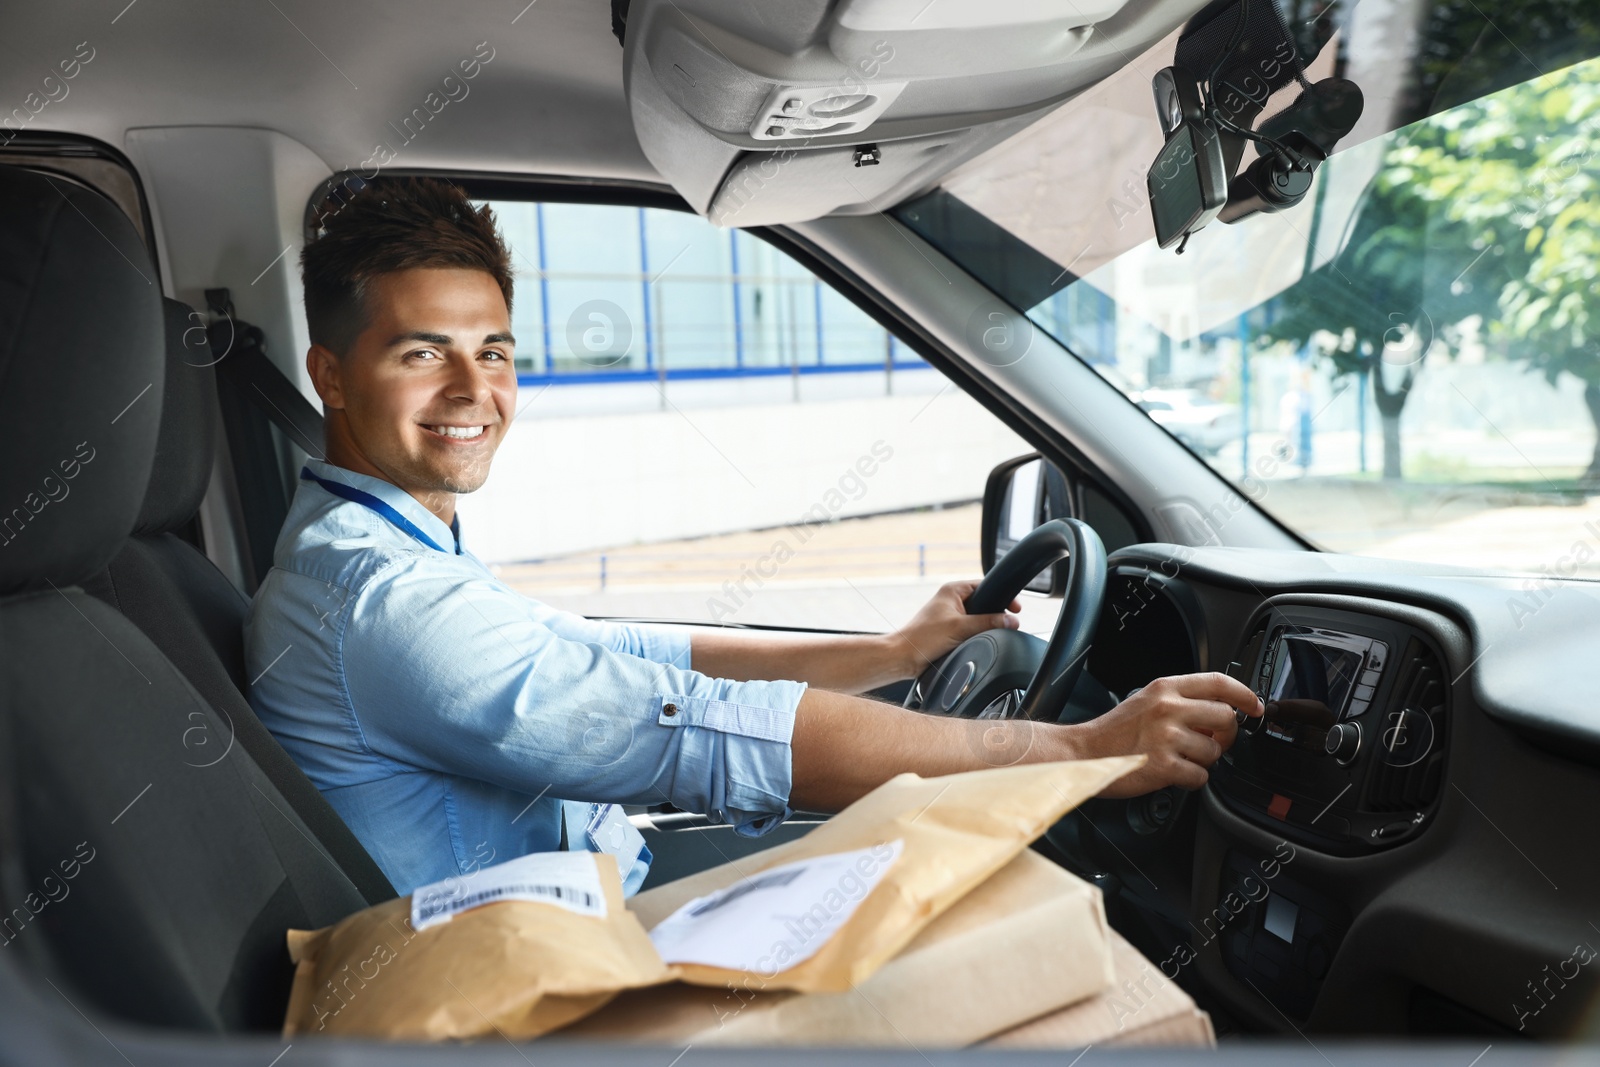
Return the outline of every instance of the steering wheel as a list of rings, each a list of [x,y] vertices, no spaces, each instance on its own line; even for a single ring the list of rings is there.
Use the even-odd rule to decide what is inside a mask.
[[[1069,560],[1069,572],[1060,615],[1048,643],[1018,630],[994,628],[970,638],[925,669],[906,698],[904,706],[932,714],[983,719],[1026,718],[1058,722],[1081,673],[1102,611],[1107,586],[1107,560],[1103,543],[1093,529],[1079,520],[1067,518],[1048,521],[1023,538],[995,564],[964,604],[969,615],[1002,612],[1039,572],[1064,557]]]

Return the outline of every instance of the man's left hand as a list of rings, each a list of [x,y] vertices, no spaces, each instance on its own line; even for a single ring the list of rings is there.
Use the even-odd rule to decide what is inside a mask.
[[[1018,629],[1020,621],[1015,612],[1021,612],[1020,600],[1012,600],[1008,612],[977,615],[966,614],[965,601],[980,584],[974,580],[947,582],[916,614],[909,623],[891,635],[902,648],[908,670],[907,677],[916,677],[931,663],[952,650],[968,638],[992,628]]]

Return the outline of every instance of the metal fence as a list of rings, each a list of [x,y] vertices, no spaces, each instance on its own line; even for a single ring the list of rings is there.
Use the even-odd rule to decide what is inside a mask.
[[[695,585],[716,588],[727,582],[745,581],[811,583],[860,578],[911,578],[976,573],[980,551],[977,542],[907,542],[886,544],[802,548],[781,559],[768,548],[744,550],[660,551],[626,548],[498,565],[495,570],[504,581],[522,591],[541,589],[607,589],[662,585]]]
[[[928,366],[859,308],[782,251],[743,231],[718,229],[695,217],[649,207],[496,203],[520,273],[533,275],[519,285],[512,326],[518,337],[517,371],[522,385],[566,384],[862,371],[923,369]]]

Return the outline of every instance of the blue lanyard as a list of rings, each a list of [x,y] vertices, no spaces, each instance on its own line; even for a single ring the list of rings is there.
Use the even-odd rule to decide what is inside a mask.
[[[333,494],[369,508],[397,527],[435,550],[442,552],[446,551],[423,531],[384,501],[362,490],[337,482],[318,477],[307,467],[302,467],[301,478],[312,480]]]

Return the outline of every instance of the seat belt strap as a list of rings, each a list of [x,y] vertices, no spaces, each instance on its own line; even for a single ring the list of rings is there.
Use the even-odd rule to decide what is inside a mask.
[[[208,309],[223,321],[213,323],[211,334],[216,369],[256,406],[267,419],[309,456],[324,459],[324,431],[322,415],[267,355],[264,334],[259,328],[242,323],[236,318],[228,289],[205,290]]]

